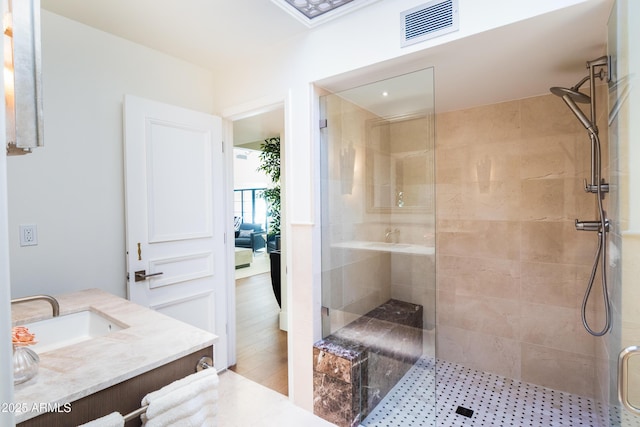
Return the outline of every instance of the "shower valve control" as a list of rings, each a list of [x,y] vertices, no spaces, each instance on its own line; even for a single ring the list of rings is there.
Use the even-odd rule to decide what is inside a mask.
[[[581,231],[595,231],[600,232],[602,227],[601,221],[580,221],[576,219],[575,222],[575,226],[576,230]],[[608,219],[604,225],[605,231],[608,231]]]

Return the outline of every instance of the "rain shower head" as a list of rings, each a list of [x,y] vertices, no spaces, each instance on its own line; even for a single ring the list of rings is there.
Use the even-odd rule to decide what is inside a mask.
[[[591,102],[591,98],[587,95],[580,92],[575,88],[551,87],[550,90],[553,94],[561,97],[568,96],[576,102],[589,104]]]
[[[580,87],[591,78],[589,75],[581,79],[577,84],[570,88],[558,87],[551,87],[550,91],[554,94],[561,97],[567,95],[572,98],[575,102],[584,103],[590,103],[591,99],[589,96],[579,92]]]
[[[587,76],[582,79],[574,86],[572,88],[556,87],[551,87],[550,89],[551,93],[562,98],[563,100],[572,111],[587,130],[594,133],[594,125],[577,105],[576,102],[588,104],[591,104],[591,97],[580,92],[579,89],[591,77]]]

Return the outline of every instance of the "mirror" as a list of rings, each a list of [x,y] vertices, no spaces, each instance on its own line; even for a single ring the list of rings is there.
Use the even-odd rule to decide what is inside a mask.
[[[4,28],[5,100],[7,129],[6,133],[7,147],[7,155],[13,155],[26,154],[34,148],[43,145],[43,115],[41,74],[40,29],[40,0],[28,0],[18,1],[8,0],[5,5],[3,20]]]
[[[404,212],[418,213],[433,213],[434,187],[434,175],[433,164],[434,149],[433,114],[422,115],[369,120],[366,125],[366,141],[367,211],[378,213]]]

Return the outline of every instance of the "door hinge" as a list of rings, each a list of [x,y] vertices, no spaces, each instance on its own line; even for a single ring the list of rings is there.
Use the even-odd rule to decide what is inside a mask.
[[[322,129],[326,128],[328,126],[327,121],[327,119],[320,119],[319,124],[319,128]]]
[[[225,152],[224,143],[224,141],[221,141],[221,149],[223,153]]]

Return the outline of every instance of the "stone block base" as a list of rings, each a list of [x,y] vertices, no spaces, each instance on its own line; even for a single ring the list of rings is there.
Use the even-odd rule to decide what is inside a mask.
[[[394,300],[389,301],[349,324],[314,345],[314,413],[319,416],[341,427],[357,426],[373,409],[405,374],[422,354],[422,329],[423,309],[420,305]]]

